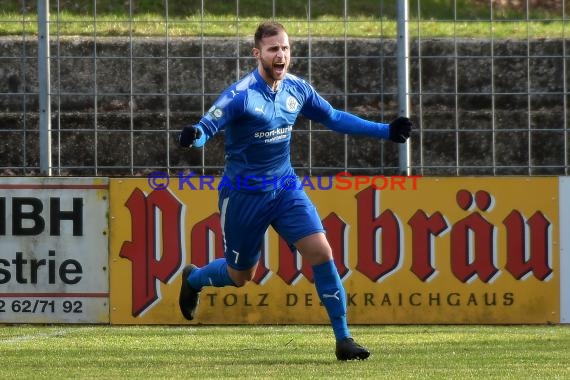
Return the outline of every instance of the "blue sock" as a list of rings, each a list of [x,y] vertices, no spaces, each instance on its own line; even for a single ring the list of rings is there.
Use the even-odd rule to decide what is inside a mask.
[[[312,267],[314,276],[314,281],[317,292],[322,303],[326,309],[337,341],[351,336],[350,335],[347,324],[346,313],[347,309],[346,302],[346,294],[334,262],[335,261],[331,261],[321,264]]]
[[[213,261],[199,269],[193,271],[187,279],[191,287],[199,291],[204,286],[208,286],[221,287],[230,285],[235,287],[235,284],[229,276],[227,263],[224,257]]]

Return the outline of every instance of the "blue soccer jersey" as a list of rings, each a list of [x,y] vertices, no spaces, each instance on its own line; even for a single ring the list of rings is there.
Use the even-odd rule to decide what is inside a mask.
[[[253,191],[269,191],[285,184],[282,180],[294,175],[290,160],[290,150],[291,132],[299,113],[338,132],[388,138],[388,125],[365,120],[345,112],[336,110],[324,99],[306,81],[288,73],[276,91],[272,90],[256,69],[226,89],[200,121],[199,126],[204,133],[194,146],[201,146],[219,130],[225,130],[225,141],[226,161],[224,176],[234,188]]]

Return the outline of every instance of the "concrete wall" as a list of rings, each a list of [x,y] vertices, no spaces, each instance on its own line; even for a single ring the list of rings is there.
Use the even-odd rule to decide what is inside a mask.
[[[58,157],[65,174],[93,174],[92,166],[99,166],[98,174],[128,174],[130,165],[138,172],[166,167],[183,168],[204,165],[217,167],[223,164],[223,142],[221,136],[209,143],[205,154],[178,149],[174,141],[175,132],[186,122],[196,121],[223,88],[254,67],[249,42],[218,38],[207,39],[202,60],[201,39],[171,39],[168,48],[163,39],[143,38],[130,41],[122,38],[98,38],[95,45],[92,39],[65,39],[51,46],[52,55],[61,57],[51,62],[53,123],[55,148],[54,159]],[[411,43],[412,118],[419,127],[413,138],[413,165],[424,167],[423,174],[456,175],[456,166],[462,167],[459,174],[529,174],[529,166],[536,166],[530,174],[563,174],[565,157],[564,130],[568,112],[564,91],[569,86],[570,76],[564,73],[562,40],[510,41],[452,40],[422,40]],[[306,78],[335,106],[375,120],[390,121],[397,113],[396,45],[393,40],[354,39],[348,41],[345,59],[345,40],[313,39],[310,44],[312,61],[309,65],[309,44],[303,39],[293,41],[294,65],[291,72]],[[37,116],[37,49],[34,41],[5,37],[0,39],[0,155],[3,167],[38,167]],[[349,138],[347,164],[373,174],[382,166],[397,166],[396,145],[363,138]],[[344,136],[318,132],[312,138],[311,161],[314,167],[343,167]],[[301,168],[309,165],[309,138],[307,121],[300,119],[294,137],[293,164]],[[207,97],[201,98],[202,84]],[[239,53],[239,69],[235,58]],[[348,80],[345,84],[345,63]]]

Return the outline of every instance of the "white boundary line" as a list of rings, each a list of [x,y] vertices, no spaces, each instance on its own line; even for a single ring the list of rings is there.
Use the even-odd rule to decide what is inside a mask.
[[[28,334],[17,336],[7,339],[0,339],[0,344],[11,344],[29,341],[44,338],[48,338],[62,336],[67,335],[71,330],[75,331],[77,329],[61,329],[47,333],[45,332],[39,332],[35,334]]]

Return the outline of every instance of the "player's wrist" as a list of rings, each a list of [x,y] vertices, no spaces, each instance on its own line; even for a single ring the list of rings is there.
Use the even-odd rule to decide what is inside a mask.
[[[194,147],[198,148],[204,146],[204,145],[207,140],[206,134],[205,134],[203,129],[201,125],[197,125],[196,128],[199,131],[198,136],[199,134],[199,138],[196,139],[192,145]]]

